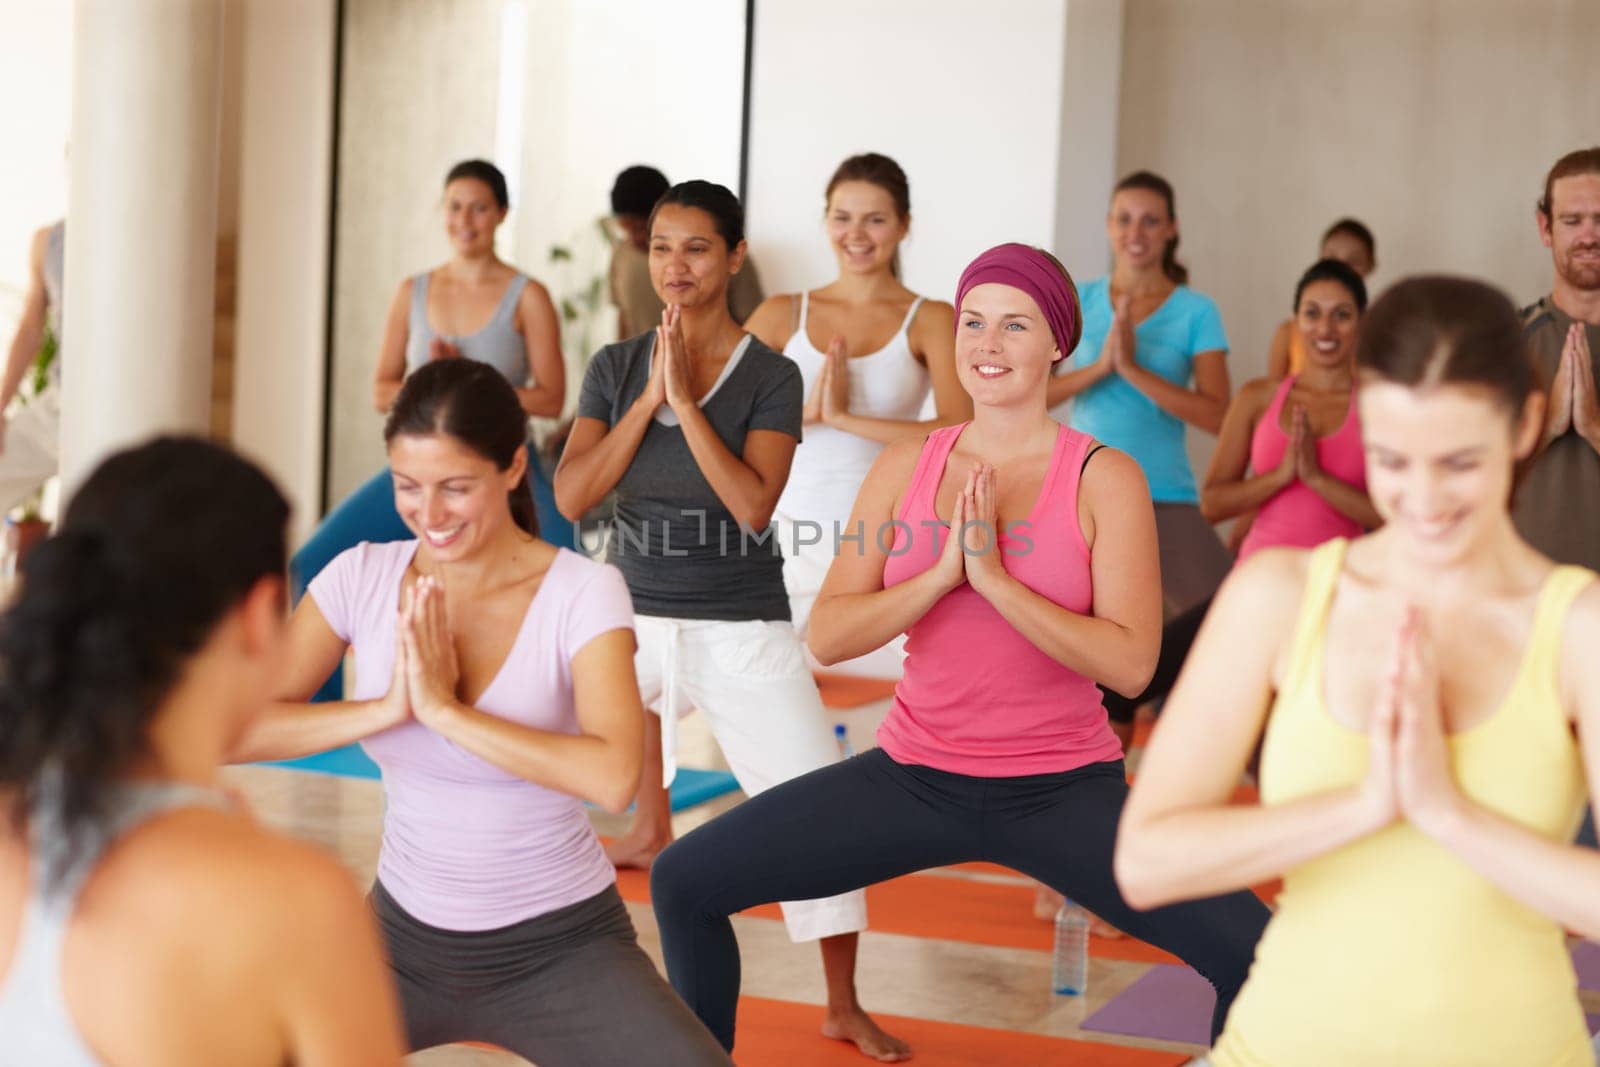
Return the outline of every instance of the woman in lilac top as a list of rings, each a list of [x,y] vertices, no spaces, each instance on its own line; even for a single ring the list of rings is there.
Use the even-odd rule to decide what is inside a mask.
[[[620,812],[634,793],[641,762],[643,715],[633,670],[632,604],[619,572],[539,539],[527,487],[522,410],[512,389],[492,367],[464,359],[421,367],[403,385],[385,428],[397,510],[417,539],[352,547],[319,573],[290,624],[291,664],[277,710],[246,738],[238,759],[284,758],[358,741],[382,769],[387,801],[373,905],[383,931],[413,1050],[463,1040],[490,1041],[546,1066],[604,1063],[727,1064],[721,1048],[664,983],[639,945],[582,801]],[[357,657],[352,701],[303,704],[349,650]]]

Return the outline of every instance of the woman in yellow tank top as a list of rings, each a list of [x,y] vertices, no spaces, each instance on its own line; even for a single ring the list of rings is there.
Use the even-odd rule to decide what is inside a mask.
[[[1544,403],[1510,301],[1486,284],[1433,276],[1401,282],[1370,307],[1358,346],[1359,399],[1371,497],[1387,524],[1373,534],[1308,551],[1264,550],[1235,570],[1217,599],[1147,751],[1121,825],[1115,868],[1126,898],[1143,908],[1284,878],[1278,908],[1210,1060],[1217,1067],[1539,1066],[1594,1063],[1563,928],[1600,938],[1600,854],[1571,844],[1586,794],[1585,759],[1600,759],[1600,675],[1589,662],[1600,643],[1600,586],[1586,569],[1556,566],[1520,539],[1507,514],[1513,467],[1538,441]],[[1261,805],[1231,805],[1228,797],[1261,737]]]

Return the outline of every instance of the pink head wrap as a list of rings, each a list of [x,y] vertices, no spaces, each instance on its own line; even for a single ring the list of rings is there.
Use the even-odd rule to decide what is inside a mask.
[[[1058,360],[1070,354],[1080,335],[1079,306],[1073,286],[1060,269],[1043,253],[1032,247],[1018,243],[1006,243],[991,248],[977,256],[964,270],[958,283],[955,306],[958,324],[962,302],[969,291],[977,285],[995,283],[1010,286],[1028,294],[1039,307],[1052,331],[1059,351]]]

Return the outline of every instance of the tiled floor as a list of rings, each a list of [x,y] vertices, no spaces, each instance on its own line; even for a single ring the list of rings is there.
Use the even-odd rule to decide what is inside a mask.
[[[862,939],[858,985],[868,1009],[899,1015],[1059,1037],[1075,1036],[1084,1017],[1130,985],[1148,964],[1094,959],[1088,997],[1057,997],[1050,992],[1048,953],[868,931]],[[364,882],[372,877],[378,849],[383,790],[378,783],[266,767],[237,767],[227,772],[230,783],[240,788],[263,821],[331,848]],[[778,920],[739,916],[735,921],[742,951],[744,992],[749,995],[819,1005],[824,1002],[824,985],[816,947],[791,944]],[[414,1055],[409,1062],[424,1067],[501,1067],[526,1062],[512,1055],[453,1046]],[[699,716],[683,723],[681,751],[686,766],[723,766]],[[883,706],[839,714],[858,749],[868,745]],[[643,945],[660,964],[655,923],[648,905],[628,904]],[[675,826],[682,833],[740,801],[732,794],[676,817]],[[1189,1046],[1119,1039],[1095,1034],[1093,1040],[1177,1051],[1199,1051]],[[619,833],[626,818],[597,814],[594,821],[602,834]],[[1009,878],[1002,875],[950,871],[950,878]]]

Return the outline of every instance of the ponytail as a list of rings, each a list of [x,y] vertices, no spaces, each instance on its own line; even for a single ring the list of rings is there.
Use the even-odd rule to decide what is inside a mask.
[[[85,482],[69,506],[57,534],[36,546],[22,563],[20,595],[0,619],[0,787],[12,797],[11,815],[19,830],[45,799],[49,816],[70,843],[109,814],[113,785],[148,749],[148,728],[190,658],[205,645],[217,623],[262,579],[283,575],[288,504],[263,473],[225,448],[198,439],[164,438],[108,458]]]

